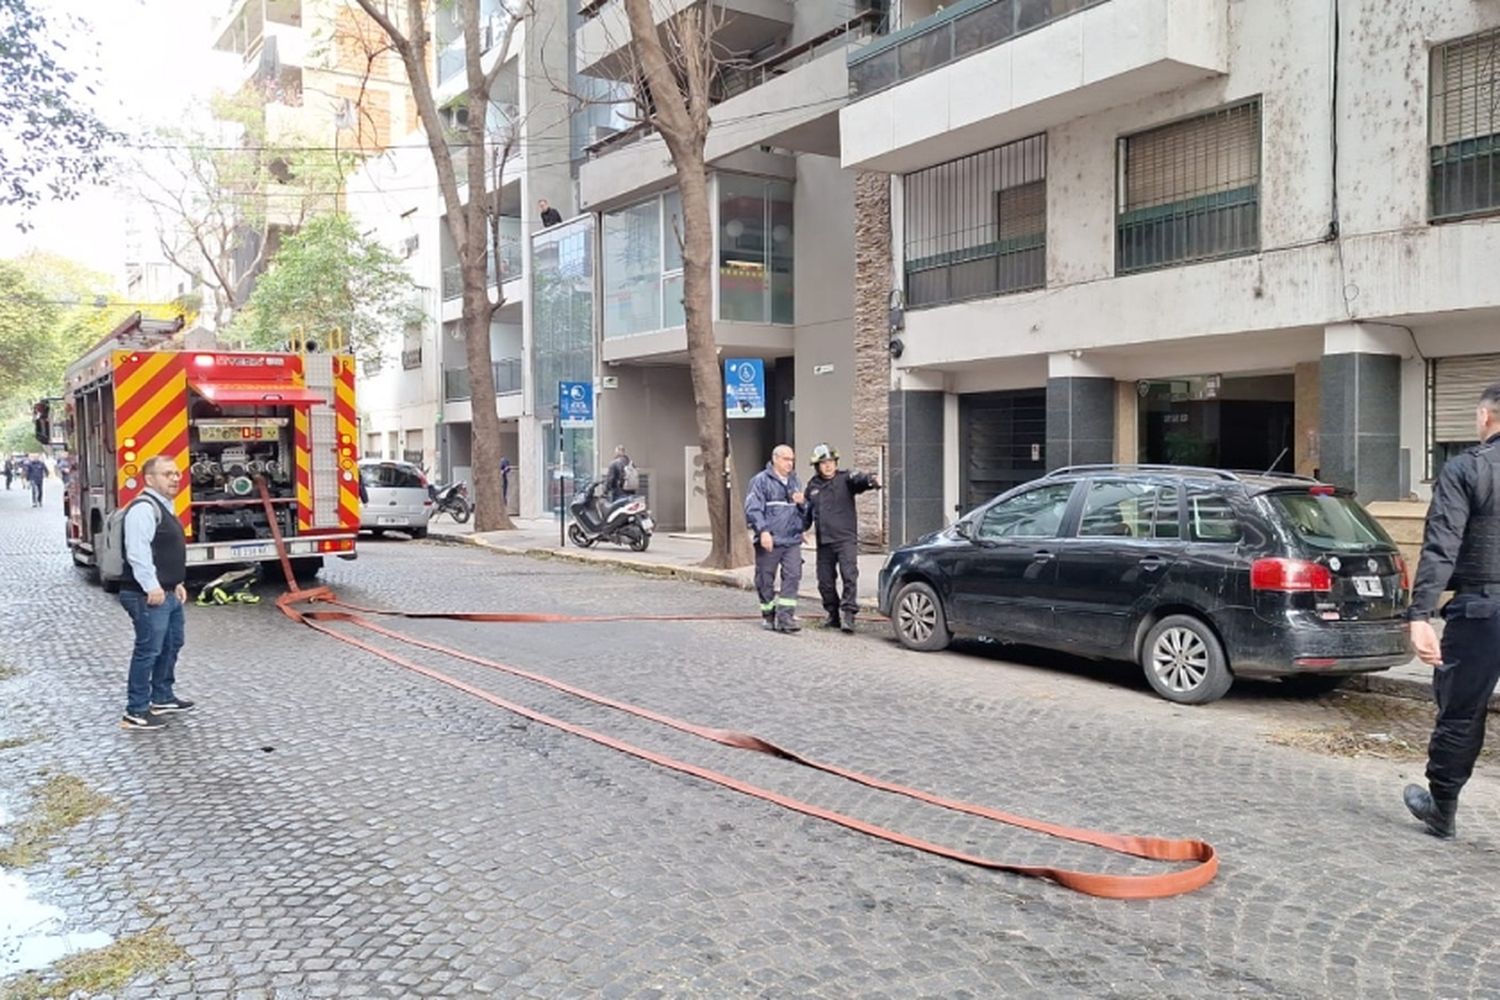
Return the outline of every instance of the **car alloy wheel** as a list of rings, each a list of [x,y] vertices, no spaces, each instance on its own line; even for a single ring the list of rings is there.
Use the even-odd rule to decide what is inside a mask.
[[[947,646],[951,637],[944,612],[936,592],[925,582],[911,582],[902,587],[896,595],[893,619],[893,626],[900,641],[909,648],[924,651],[938,650]]]
[[[1164,687],[1175,693],[1187,694],[1197,689],[1203,682],[1210,669],[1210,658],[1207,646],[1195,631],[1183,627],[1175,627],[1162,632],[1158,637],[1152,649],[1152,668]]]

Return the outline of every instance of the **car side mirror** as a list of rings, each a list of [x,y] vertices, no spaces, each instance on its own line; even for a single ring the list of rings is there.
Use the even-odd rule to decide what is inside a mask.
[[[973,528],[972,522],[967,520],[958,520],[953,526],[953,530],[956,536],[971,541],[973,540],[972,532]]]

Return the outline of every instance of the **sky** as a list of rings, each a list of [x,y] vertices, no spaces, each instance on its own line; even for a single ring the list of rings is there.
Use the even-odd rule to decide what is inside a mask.
[[[66,30],[69,39],[63,60],[69,68],[86,72],[92,67],[98,95],[94,109],[107,123],[125,132],[129,143],[151,126],[177,124],[205,115],[209,94],[230,84],[238,58],[212,51],[210,35],[215,18],[227,9],[229,0],[30,0],[34,7],[48,16],[53,31]],[[124,252],[125,204],[120,192],[94,187],[72,202],[44,204],[31,215],[32,232],[17,231],[18,211],[0,206],[0,260],[37,249],[65,256],[110,275],[120,277]],[[67,27],[70,14],[82,17],[88,24],[83,32]]]

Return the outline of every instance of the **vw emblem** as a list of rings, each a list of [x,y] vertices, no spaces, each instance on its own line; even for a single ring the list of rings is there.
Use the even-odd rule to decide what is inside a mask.
[[[1372,558],[1367,561],[1367,568],[1370,573],[1375,573],[1378,569],[1378,562]]]
[[[1341,569],[1341,562],[1338,557],[1332,557],[1329,561],[1329,565],[1330,569],[1336,572]]]

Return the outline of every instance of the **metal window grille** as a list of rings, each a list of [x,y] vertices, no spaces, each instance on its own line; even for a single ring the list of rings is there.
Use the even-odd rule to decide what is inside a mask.
[[[1046,135],[1036,135],[904,176],[905,232],[904,254],[906,304],[912,308],[1037,289],[1045,285],[1046,227]]]
[[[1430,150],[1430,210],[1432,219],[1452,218],[1500,210],[1500,28],[1441,45],[1433,50],[1431,65]]]
[[[1259,194],[1261,154],[1260,101],[1255,100],[1122,138],[1118,141],[1117,274],[1254,252],[1259,246]]]

